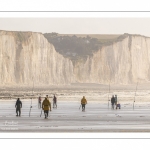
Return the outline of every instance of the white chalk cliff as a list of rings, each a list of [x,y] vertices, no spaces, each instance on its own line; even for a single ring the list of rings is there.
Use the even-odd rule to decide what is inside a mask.
[[[114,42],[108,46],[104,46],[99,50],[93,54],[93,56],[87,58],[87,60],[81,63],[82,62],[76,62],[74,66],[74,71],[75,77],[77,82],[90,83],[100,83],[104,84],[109,83],[109,81],[112,83],[127,84],[139,82],[143,83],[147,83],[150,79],[150,38],[138,35],[126,35],[125,38],[119,41]]]
[[[127,34],[123,39],[116,41],[111,44],[104,46],[96,52],[94,52],[92,56],[88,56],[86,60],[79,59],[74,61],[74,63],[69,59],[64,57],[56,51],[53,45],[49,43],[42,33],[26,32],[4,31],[0,31],[0,84],[2,85],[6,84],[11,86],[12,85],[26,85],[31,86],[33,82],[36,86],[45,85],[62,85],[69,84],[74,82],[85,83],[95,83],[108,84],[110,80],[112,83],[123,84],[136,83],[137,81],[145,83],[150,81],[150,38],[138,35],[131,35]]]
[[[71,83],[73,79],[73,67],[72,62],[68,59],[63,57],[63,56],[56,52],[54,46],[48,42],[46,38],[40,33],[26,32],[18,32],[0,31],[0,84],[2,85],[6,84],[7,85],[16,85],[18,84],[31,86],[33,83],[38,86],[43,85],[62,85]]]

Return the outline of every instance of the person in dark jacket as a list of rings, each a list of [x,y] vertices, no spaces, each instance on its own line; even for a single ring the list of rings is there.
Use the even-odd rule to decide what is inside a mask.
[[[115,99],[114,95],[113,94],[111,99],[112,109],[114,109]]]
[[[38,99],[38,108],[41,108],[41,100],[42,102],[41,94]]]
[[[16,113],[17,115],[15,116],[18,116],[18,111],[19,113],[19,117],[21,114],[22,102],[21,103],[20,98],[18,98],[15,105],[16,109]]]
[[[117,95],[115,95],[115,104],[117,107]]]
[[[54,94],[53,101],[53,109],[55,105],[56,109],[57,107],[57,98]]]

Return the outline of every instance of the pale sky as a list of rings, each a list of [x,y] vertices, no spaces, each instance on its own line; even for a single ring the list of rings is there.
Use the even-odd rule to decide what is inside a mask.
[[[148,36],[150,37],[150,18],[0,18],[0,30],[19,31],[29,31],[46,33],[55,32],[62,34],[122,34],[126,33],[133,34],[139,34],[143,35]]]

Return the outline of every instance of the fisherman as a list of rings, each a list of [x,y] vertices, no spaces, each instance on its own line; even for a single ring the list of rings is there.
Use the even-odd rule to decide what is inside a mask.
[[[57,107],[57,98],[54,94],[53,101],[53,109],[55,105],[56,109]]]
[[[49,110],[51,111],[51,104],[48,98],[48,94],[42,104],[42,109],[44,110],[45,118],[45,120],[48,116]]]
[[[113,94],[111,99],[112,109],[114,109],[115,99],[114,95]]]
[[[116,106],[116,110],[117,108],[121,109],[121,104],[118,102]]]
[[[117,95],[115,95],[115,104],[117,107]]]
[[[82,111],[85,111],[85,105],[87,104],[87,100],[86,100],[84,95],[82,99],[81,99]]]
[[[47,96],[46,94],[46,99],[47,97],[49,101],[49,99],[48,94]]]
[[[18,116],[18,110],[19,112],[19,117],[21,114],[22,102],[21,103],[20,98],[18,98],[15,105],[16,109],[16,113],[17,115],[15,116]]]
[[[41,100],[42,102],[41,93],[38,99],[38,108],[41,108]]]

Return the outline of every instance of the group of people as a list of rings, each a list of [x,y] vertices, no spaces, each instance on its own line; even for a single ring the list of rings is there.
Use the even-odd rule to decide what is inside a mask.
[[[45,98],[43,101],[42,103],[42,96],[41,98],[41,94],[38,99],[38,108],[42,109],[40,108],[42,107],[43,112],[44,110],[45,119],[48,118],[49,111],[51,111],[51,103],[47,94]],[[116,105],[116,110],[117,108],[121,109],[121,105],[120,104],[117,100],[117,95],[114,96],[113,94],[111,100],[112,109],[114,109]],[[16,109],[16,116],[21,116],[22,101],[21,103],[20,98],[18,98],[15,105]],[[85,111],[85,107],[87,103],[87,101],[84,95],[83,98],[81,100],[82,111]],[[53,108],[57,108],[57,98],[54,94],[53,101]],[[41,106],[41,103],[43,104]],[[19,115],[18,113],[19,111]],[[80,110],[80,107],[79,108]]]
[[[42,103],[42,96],[41,98],[41,94],[38,99],[38,108],[41,108],[42,106],[43,111],[44,109],[45,118],[49,117],[48,116],[49,111],[51,111],[51,102],[50,102],[47,94],[45,98],[43,101]],[[16,116],[21,116],[21,113],[22,103],[20,99],[21,98],[18,98],[15,105],[16,109]],[[54,94],[53,101],[53,108],[57,108],[57,98]],[[41,103],[43,104],[41,106]],[[32,109],[32,106],[31,107]]]
[[[44,110],[45,119],[48,118],[49,111],[51,111],[51,103],[47,94],[45,98],[43,101],[42,103],[42,96],[41,98],[41,94],[38,99],[38,108],[42,109],[40,108],[42,107],[43,112]],[[16,116],[21,116],[21,113],[22,103],[20,99],[21,98],[18,98],[15,105],[16,109]],[[81,98],[82,111],[85,111],[85,106],[87,103],[87,99],[86,101],[85,96],[83,96],[82,100]],[[57,98],[54,94],[53,101],[53,108],[57,108]],[[42,104],[41,106],[41,102]],[[32,106],[31,107],[32,109]]]
[[[121,109],[121,105],[117,100],[117,95],[114,96],[113,94],[111,100],[112,109],[114,109],[116,105],[116,109],[119,109],[117,108]]]
[[[53,108],[57,108],[57,98],[54,94],[53,101]],[[42,98],[40,93],[39,99],[38,97],[38,108],[41,109]],[[46,95],[46,98],[48,98],[48,95]]]
[[[45,119],[48,118],[49,111],[51,111],[51,103],[48,97],[48,96],[47,94],[43,102],[42,103],[42,109],[44,110],[45,118]],[[53,108],[57,108],[57,98],[54,94],[53,101]],[[42,102],[41,95],[38,100],[40,108],[41,108],[41,100]]]

